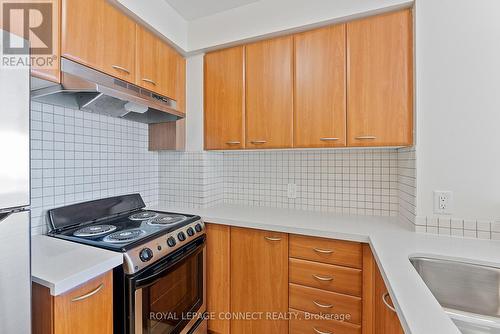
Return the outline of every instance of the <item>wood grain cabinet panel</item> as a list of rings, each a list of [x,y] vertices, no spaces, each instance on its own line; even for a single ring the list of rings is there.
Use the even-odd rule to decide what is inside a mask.
[[[244,47],[237,47],[206,54],[204,60],[204,121],[205,149],[209,150],[232,149],[240,149],[245,147],[244,126]]]
[[[290,313],[298,315],[296,317],[292,317],[290,321],[290,334],[304,334],[308,333],[315,334],[327,333],[336,334],[361,334],[361,326],[329,319],[327,316],[313,315],[309,314],[307,317],[305,313],[299,310],[290,309]]]
[[[66,334],[70,333],[75,334],[113,334],[113,274],[110,270],[109,272],[86,283],[62,295],[56,296],[51,296],[48,288],[43,287],[35,283],[33,289],[33,324],[32,329],[34,334]]]
[[[207,261],[206,265],[207,281],[207,312],[215,314],[215,318],[208,321],[208,330],[220,334],[230,334],[230,320],[221,319],[219,315],[230,311],[230,227],[222,225],[210,224],[206,224],[206,230],[207,242],[206,247]]]
[[[246,148],[283,148],[292,147],[293,109],[293,36],[288,36],[254,43],[246,46]]]
[[[129,82],[135,82],[135,33],[136,26],[135,22],[105,0],[63,0],[62,7],[62,56],[99,70]]]
[[[161,72],[160,63],[162,59],[161,49],[161,42],[157,36],[143,26],[137,25],[136,30],[136,79],[135,83],[137,85],[154,92],[161,94],[162,92],[161,82],[159,81],[167,74]]]
[[[413,82],[412,73],[413,69],[412,52],[412,17],[411,10],[405,10],[348,22],[347,27],[348,77],[347,88],[348,92],[347,115],[348,146],[408,146],[412,144],[413,138]]]
[[[287,234],[231,227],[231,312],[235,313],[242,312],[263,312],[263,319],[251,320],[231,320],[231,333],[245,334],[256,333],[275,333],[284,334],[288,333],[288,320],[266,319],[266,312],[274,312],[285,314],[288,310],[288,238]]]
[[[390,309],[384,302],[384,298],[389,305],[393,306],[385,284],[379,269],[376,267],[375,274],[375,330],[374,334],[404,334],[402,327],[396,312]]]
[[[295,62],[294,107],[294,147],[333,147],[346,145],[346,47],[345,43],[346,37],[345,25],[341,24],[306,32],[294,36]]]

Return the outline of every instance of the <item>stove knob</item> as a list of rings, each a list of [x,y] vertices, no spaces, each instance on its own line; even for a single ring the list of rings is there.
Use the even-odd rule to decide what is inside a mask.
[[[190,226],[187,230],[188,237],[189,235],[190,237],[194,235],[195,233],[194,229],[191,227]]]
[[[184,232],[179,232],[177,236],[177,238],[180,240],[178,241],[182,241],[186,240],[186,236]]]
[[[146,262],[150,261],[153,257],[153,253],[151,249],[147,248],[141,250],[139,256],[142,262]]]
[[[168,246],[173,247],[176,245],[176,241],[173,237],[169,237],[167,240],[167,242]]]
[[[197,232],[201,232],[203,228],[201,224],[197,224],[196,223],[195,228]]]

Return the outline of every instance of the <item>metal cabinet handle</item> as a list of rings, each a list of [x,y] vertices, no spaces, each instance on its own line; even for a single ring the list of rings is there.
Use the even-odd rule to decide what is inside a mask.
[[[332,308],[333,306],[334,305],[328,304],[323,304],[316,301],[313,301],[313,303],[317,306],[321,308]]]
[[[312,277],[313,275],[313,279],[314,278],[321,281],[332,281],[333,279],[333,277],[326,277],[313,274]]]
[[[269,241],[274,241],[272,242],[276,241],[280,241],[282,240],[281,238],[273,237],[267,237],[266,235],[265,239]]]
[[[377,138],[376,136],[359,136],[354,138],[357,140],[373,140]]]
[[[318,334],[334,334],[331,332],[327,332],[318,330],[317,328],[313,327],[314,332]]]
[[[228,145],[238,145],[242,143],[239,141],[229,141],[225,143]]]
[[[389,297],[389,293],[387,292],[382,295],[382,300],[386,307],[392,311],[396,313],[396,309],[388,303],[387,299],[385,298]]]
[[[155,81],[151,80],[152,79],[143,78],[142,81],[149,83],[155,86],[157,85]]]
[[[104,285],[102,282],[97,288],[90,292],[84,295],[77,297],[74,298],[70,301],[74,302],[81,301],[86,299],[98,293],[104,286]]]
[[[314,248],[313,249],[314,251],[318,253],[325,254],[329,254],[333,253],[333,250],[326,249]]]
[[[130,74],[130,71],[123,67],[116,65],[112,65],[112,69],[113,68],[120,71],[127,73],[125,74]]]
[[[320,138],[320,141],[338,141],[339,139],[340,138],[332,137],[326,137],[324,138]]]
[[[255,141],[251,141],[251,144],[257,145],[260,144],[264,144],[268,142],[264,140],[257,140]]]

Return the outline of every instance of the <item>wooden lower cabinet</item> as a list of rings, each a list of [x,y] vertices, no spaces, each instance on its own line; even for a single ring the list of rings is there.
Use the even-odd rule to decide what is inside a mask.
[[[402,327],[398,317],[395,311],[389,308],[384,302],[384,297],[388,304],[392,307],[393,305],[389,295],[385,284],[381,274],[378,268],[376,268],[375,287],[375,313],[375,334],[404,334],[404,331]]]
[[[290,313],[295,315],[290,321],[290,327],[289,334],[304,334],[308,333],[315,334],[361,334],[361,326],[335,320],[333,320],[326,315],[315,314],[303,312],[298,310],[290,309]]]
[[[113,278],[112,270],[64,294],[57,296],[52,296],[49,289],[36,283],[33,284],[32,297],[32,334],[113,334]]]

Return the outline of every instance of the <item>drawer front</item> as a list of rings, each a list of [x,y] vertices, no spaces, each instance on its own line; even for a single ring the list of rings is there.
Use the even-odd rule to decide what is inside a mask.
[[[290,258],[289,263],[289,279],[290,283],[298,284],[330,291],[337,292],[354,296],[361,297],[362,287],[362,271],[358,269],[349,268],[297,259]]]
[[[319,262],[357,268],[362,268],[362,247],[361,243],[328,239],[295,235],[291,235],[289,243],[290,253],[290,257]]]
[[[337,319],[356,324],[361,324],[361,309],[362,307],[361,298],[341,294],[293,284],[289,284],[289,303],[291,308],[308,312],[335,315]]]
[[[313,315],[292,309],[290,309],[290,312],[297,315],[297,317],[292,317],[290,321],[290,329],[289,334],[361,334],[361,326],[333,320],[331,320],[326,316]],[[318,317],[324,317],[319,319]]]

